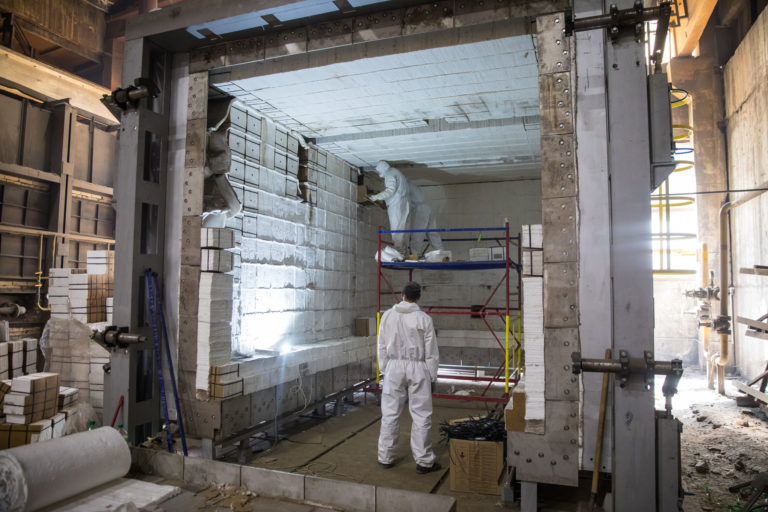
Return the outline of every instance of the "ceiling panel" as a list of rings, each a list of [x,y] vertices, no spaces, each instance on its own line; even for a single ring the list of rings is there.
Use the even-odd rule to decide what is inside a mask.
[[[534,39],[529,35],[379,57],[216,84],[220,88],[300,133],[353,164],[368,168],[381,159],[395,162],[412,178],[422,182],[463,182],[529,178],[539,174],[538,74]]]

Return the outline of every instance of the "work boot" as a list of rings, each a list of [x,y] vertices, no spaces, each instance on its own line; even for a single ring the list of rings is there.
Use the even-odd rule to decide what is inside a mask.
[[[383,463],[379,461],[379,464],[385,469],[389,469],[395,466],[395,464],[394,462],[390,463]]]
[[[436,460],[432,466],[422,466],[417,464],[417,468],[416,469],[418,474],[425,474],[436,471],[442,469],[440,464],[439,464]]]

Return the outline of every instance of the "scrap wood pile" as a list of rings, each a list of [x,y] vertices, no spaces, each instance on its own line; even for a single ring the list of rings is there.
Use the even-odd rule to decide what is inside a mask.
[[[440,427],[441,436],[444,442],[446,442],[451,439],[456,439],[482,441],[504,441],[506,438],[506,429],[502,414],[503,410],[499,412],[491,411],[485,417],[469,418],[461,420],[443,421]]]

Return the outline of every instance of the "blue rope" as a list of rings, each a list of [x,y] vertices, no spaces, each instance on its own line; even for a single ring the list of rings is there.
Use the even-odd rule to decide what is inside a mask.
[[[151,269],[146,268],[145,271],[146,284],[149,307],[150,324],[152,329],[154,350],[158,376],[161,403],[166,429],[166,436],[169,452],[174,453],[170,429],[163,374],[162,375],[161,355],[159,345],[159,335],[157,327],[155,303],[154,298],[152,282]]]
[[[163,335],[165,342],[166,356],[168,361],[169,371],[177,414],[177,418],[183,453],[186,457],[188,454],[183,421],[181,412],[173,365],[169,339],[164,314],[164,309],[162,295],[158,280],[157,273],[152,273],[154,285],[157,296],[157,300]]]

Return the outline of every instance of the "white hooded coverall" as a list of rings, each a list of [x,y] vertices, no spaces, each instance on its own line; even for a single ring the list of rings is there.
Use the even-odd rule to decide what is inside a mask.
[[[436,229],[436,223],[430,207],[427,203],[420,188],[410,183],[401,172],[384,161],[379,161],[375,171],[384,179],[385,190],[370,197],[371,201],[384,200],[387,205],[387,209],[391,230],[413,230]],[[425,233],[393,233],[392,237],[395,249],[402,254],[407,254],[410,245],[411,252],[421,255],[427,245],[424,241]],[[426,233],[432,250],[438,250],[443,248],[440,235],[436,232]]]
[[[432,407],[431,382],[436,381],[439,362],[437,343],[432,319],[414,302],[402,301],[383,314],[379,330],[379,365],[384,375],[381,402],[382,417],[378,449],[378,461],[384,464],[393,463],[399,435],[399,420],[407,398],[412,419],[411,437],[410,442],[413,456],[418,466],[431,467],[436,461],[430,438]]]

